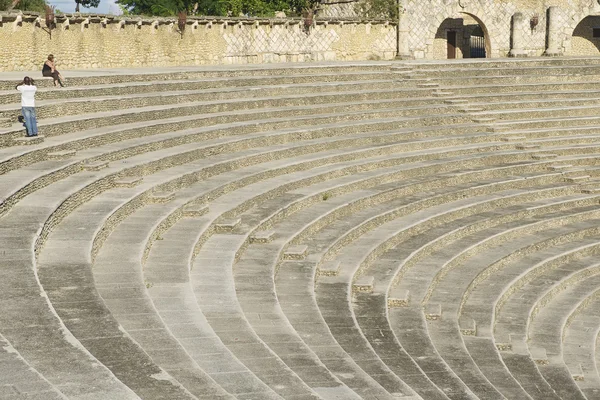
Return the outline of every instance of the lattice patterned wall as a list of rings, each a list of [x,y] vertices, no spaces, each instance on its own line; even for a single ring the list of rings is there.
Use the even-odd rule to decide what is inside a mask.
[[[0,65],[0,71],[15,70],[39,70],[49,53],[54,53],[60,59],[60,68],[67,69],[223,64],[318,61],[323,60],[348,60],[393,59],[396,53],[396,26],[385,22],[375,23],[355,21],[318,21],[307,31],[304,26],[304,21],[299,19],[230,19],[222,18],[195,20],[190,18],[183,34],[178,33],[177,21],[166,19],[143,19],[139,18],[107,19],[101,16],[95,16],[86,21],[82,16],[61,15],[51,37],[43,29],[37,15],[0,14],[0,58],[4,60]]]

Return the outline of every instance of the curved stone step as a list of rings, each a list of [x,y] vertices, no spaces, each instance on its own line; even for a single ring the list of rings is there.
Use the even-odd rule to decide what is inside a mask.
[[[598,378],[597,359],[598,322],[600,321],[600,315],[598,315],[598,298],[600,291],[596,290],[577,305],[575,309],[568,317],[562,333],[563,357],[566,365],[572,373],[573,377],[580,388],[588,398],[593,398],[597,397],[600,391],[598,387],[600,383]]]
[[[490,334],[490,323],[493,316],[493,311],[484,312],[493,304],[495,296],[499,296],[498,291],[503,288],[501,279],[511,280],[513,276],[509,270],[503,272],[511,259],[520,262],[513,265],[518,270],[524,261],[520,261],[519,257],[528,257],[528,253],[535,257],[535,249],[540,249],[540,232],[535,235],[527,235],[526,242],[522,236],[519,240],[514,240],[510,247],[505,245],[501,252],[505,254],[514,251],[513,255],[503,258],[501,253],[495,256],[491,260],[499,260],[490,264],[489,271],[499,271],[503,274],[495,273],[493,286],[481,287],[481,279],[487,272],[479,273],[472,282],[478,282],[475,290],[468,289],[469,296],[467,302],[463,299],[461,314],[461,318],[468,317],[473,318],[476,322],[479,335],[486,336]],[[529,394],[537,398],[554,394],[539,392],[543,387],[540,378],[536,378],[537,371],[529,355],[520,350],[511,351],[511,346],[504,350],[502,343],[510,344],[511,338],[496,338],[497,346],[502,349],[501,353],[505,363]],[[566,232],[566,237],[580,238],[582,234],[576,230],[578,225],[574,224],[570,229],[575,231],[569,233],[568,225],[544,231],[545,237],[550,237],[557,233]],[[544,246],[548,247],[556,243],[556,239],[548,239]],[[529,373],[524,366],[529,365]],[[487,257],[483,252],[480,257]],[[531,243],[528,247],[522,244]],[[474,260],[473,265],[479,265]],[[532,382],[538,382],[535,387]],[[477,296],[477,301],[472,297]],[[519,370],[517,364],[521,366]]]
[[[527,331],[529,348],[544,348],[548,359],[548,364],[542,364],[538,366],[539,371],[546,376],[546,380],[556,382],[565,380],[553,378],[556,374],[568,375],[582,388],[579,381],[584,378],[583,369],[577,370],[582,362],[568,363],[563,360],[563,351],[562,334],[568,318],[574,315],[573,312],[582,301],[596,291],[600,280],[600,268],[597,264],[588,267],[565,278],[552,288],[532,307]],[[595,378],[597,390],[599,388],[598,379],[593,377],[584,387],[592,387]],[[557,389],[566,390],[562,387]]]
[[[5,399],[22,398],[26,396],[32,398],[40,398],[55,400],[64,399],[64,395],[21,357],[20,355],[1,334],[0,336],[0,361],[2,366],[0,376],[0,396]]]

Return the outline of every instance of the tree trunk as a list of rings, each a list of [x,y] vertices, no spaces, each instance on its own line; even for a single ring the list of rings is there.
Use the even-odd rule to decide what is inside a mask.
[[[76,5],[75,12],[79,12],[80,10],[80,2],[78,1],[76,1]]]
[[[16,7],[20,2],[20,0],[12,0],[11,5],[9,6],[7,11],[10,11]]]

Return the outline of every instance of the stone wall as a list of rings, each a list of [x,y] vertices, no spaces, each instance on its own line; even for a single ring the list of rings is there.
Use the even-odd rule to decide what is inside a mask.
[[[43,16],[32,15],[0,14],[0,58],[5,61],[0,64],[0,71],[21,70],[39,70],[49,53],[56,55],[59,69],[109,68],[257,63],[296,62],[330,60],[348,60],[393,59],[396,53],[396,26],[383,21],[318,21],[305,32],[303,20],[285,19],[188,19],[184,32],[180,33],[175,19],[116,18],[101,16],[63,15],[57,16],[56,27],[48,32]]]

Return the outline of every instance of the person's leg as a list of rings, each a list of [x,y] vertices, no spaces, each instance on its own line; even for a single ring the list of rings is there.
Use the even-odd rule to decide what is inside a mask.
[[[34,107],[22,107],[22,111],[25,121],[27,136],[33,136],[37,135],[37,125],[35,109]]]
[[[38,135],[37,120],[36,110],[35,107],[31,107],[31,131],[33,136],[37,136]]]
[[[55,82],[55,86],[57,81],[59,83],[61,87],[65,87],[64,86],[60,78],[61,78],[61,76],[59,72],[55,70],[55,73],[54,71],[53,75]]]
[[[26,129],[26,133],[27,137],[32,135],[31,114],[31,107],[22,107],[22,115],[23,115]]]
[[[53,79],[54,86],[57,86],[57,79],[55,75],[55,74],[48,70],[47,71],[43,71],[42,74],[45,77],[52,77]]]

